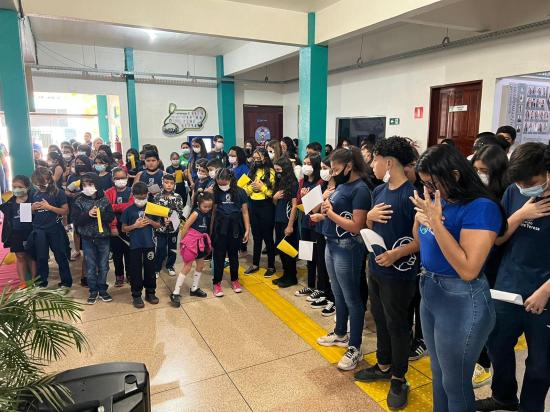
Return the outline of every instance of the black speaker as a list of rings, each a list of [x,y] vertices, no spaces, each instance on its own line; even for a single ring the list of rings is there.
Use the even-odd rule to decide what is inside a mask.
[[[140,363],[116,362],[88,366],[63,372],[56,376],[55,382],[65,385],[71,393],[74,403],[63,408],[63,412],[151,412],[149,375],[145,365]],[[51,412],[55,411],[50,405],[42,404],[25,410],[35,412]]]

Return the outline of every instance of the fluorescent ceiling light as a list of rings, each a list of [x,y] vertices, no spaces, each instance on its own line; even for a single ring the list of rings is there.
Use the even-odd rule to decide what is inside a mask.
[[[143,29],[145,33],[149,36],[149,40],[152,42],[156,39],[159,32],[155,30],[151,29]]]

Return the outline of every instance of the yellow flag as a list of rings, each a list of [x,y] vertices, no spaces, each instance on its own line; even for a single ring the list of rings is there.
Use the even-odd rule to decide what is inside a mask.
[[[183,171],[181,170],[176,170],[175,173],[175,182],[176,184],[184,182],[183,181]]]
[[[289,256],[293,258],[297,256],[298,255],[298,251],[289,243],[284,239],[277,245],[277,249],[278,249]]]
[[[145,214],[162,217],[167,217],[169,216],[170,208],[152,203],[151,202],[147,202],[145,210]]]
[[[97,211],[96,215],[97,217],[98,229],[99,233],[103,233],[104,232],[102,223],[101,218],[101,213],[99,208],[97,208],[96,211]]]
[[[304,207],[303,204],[299,204],[298,206],[297,204],[297,209],[298,209],[302,212],[306,212],[304,211]]]
[[[244,188],[251,180],[246,174],[244,174],[238,179],[237,184],[240,188]]]
[[[129,154],[128,157],[129,161],[130,159],[131,168],[134,169],[136,168],[135,156],[133,154]]]
[[[6,202],[13,197],[13,193],[11,191],[7,191],[7,192],[2,193],[1,198],[3,202]]]

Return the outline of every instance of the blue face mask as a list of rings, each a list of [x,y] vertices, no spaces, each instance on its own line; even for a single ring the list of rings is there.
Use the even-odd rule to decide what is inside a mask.
[[[520,192],[523,196],[536,198],[540,196],[544,193],[548,186],[548,178],[547,180],[544,184],[540,185],[536,185],[528,188],[522,188],[518,186],[517,186]]]
[[[95,164],[94,166],[96,171],[98,172],[102,172],[106,170],[106,165],[100,164]]]

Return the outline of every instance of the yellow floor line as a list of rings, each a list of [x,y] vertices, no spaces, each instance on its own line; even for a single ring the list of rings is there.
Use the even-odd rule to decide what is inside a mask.
[[[259,301],[331,364],[336,364],[344,354],[344,348],[332,347],[324,347],[317,344],[316,339],[320,336],[326,335],[327,331],[307,315],[275,291],[280,288],[272,284],[272,279],[263,278],[263,269],[251,275],[244,275],[244,269],[239,267],[239,279],[243,286]],[[419,360],[410,362],[407,378],[411,388],[408,405],[404,410],[412,412],[423,412],[432,409],[433,405],[431,379],[431,373],[429,357],[425,357]],[[389,382],[382,382],[364,383],[356,382],[354,383],[385,410],[389,410],[386,403],[386,399],[389,388]],[[376,352],[365,355],[365,361],[371,365],[376,363]],[[520,350],[526,349],[526,342],[522,334],[515,349]]]

